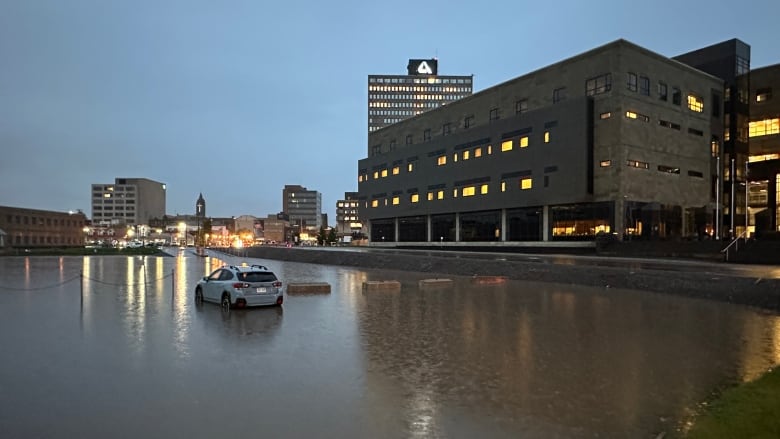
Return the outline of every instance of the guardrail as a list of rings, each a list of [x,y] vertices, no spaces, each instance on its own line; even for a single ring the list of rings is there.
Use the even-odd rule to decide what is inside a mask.
[[[739,251],[739,239],[743,239],[747,240],[747,229],[741,233],[729,243],[726,247],[721,250],[721,253],[724,253],[725,257],[725,261],[729,262],[730,249],[733,245],[735,253]]]

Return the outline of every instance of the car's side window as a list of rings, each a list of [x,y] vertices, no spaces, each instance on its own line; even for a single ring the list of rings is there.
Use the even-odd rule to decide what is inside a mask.
[[[220,280],[227,281],[225,280],[230,280],[233,278],[233,274],[231,271],[222,269],[222,275],[220,276]]]
[[[209,277],[209,280],[219,280],[221,273],[224,270],[220,269],[216,269]]]

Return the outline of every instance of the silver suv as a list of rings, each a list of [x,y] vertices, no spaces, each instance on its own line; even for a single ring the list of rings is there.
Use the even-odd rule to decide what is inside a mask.
[[[261,265],[241,266],[226,265],[216,270],[209,275],[202,278],[195,287],[195,302],[200,305],[205,301],[221,304],[224,309],[274,305],[281,306],[284,299],[283,283],[277,279],[275,274],[266,267]]]

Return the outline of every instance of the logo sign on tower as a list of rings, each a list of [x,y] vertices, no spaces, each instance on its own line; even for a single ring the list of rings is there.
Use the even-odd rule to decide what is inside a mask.
[[[407,67],[408,71],[408,75],[437,75],[438,61],[437,59],[410,59]]]

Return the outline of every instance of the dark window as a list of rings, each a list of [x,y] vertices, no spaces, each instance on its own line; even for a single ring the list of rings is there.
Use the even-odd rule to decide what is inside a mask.
[[[688,173],[688,175],[692,177],[703,178],[703,173],[698,171],[689,170]]]
[[[490,110],[489,116],[489,120],[497,120],[500,118],[499,109],[500,108],[494,108]]]
[[[472,115],[468,115],[470,116],[466,116],[464,120],[464,128],[469,128],[474,125],[474,116]]]
[[[688,131],[689,134],[692,134],[698,136],[703,136],[703,131],[693,128],[689,128]]]
[[[550,176],[546,175],[544,177],[544,187],[548,187],[549,185],[549,177]]]
[[[446,123],[442,125],[442,135],[449,135],[451,132],[451,125],[450,123]]]
[[[566,99],[566,87],[559,87],[561,88],[554,89],[553,92],[553,103],[556,103],[562,101]]]
[[[681,92],[679,88],[677,87],[673,87],[672,102],[675,105],[680,105],[681,103]]]
[[[611,72],[606,74],[602,75],[586,80],[586,95],[589,96],[605,93],[611,90]]]
[[[627,81],[627,87],[629,91],[633,91],[636,92],[637,90],[637,75],[634,73],[629,72],[628,74]]]
[[[527,99],[522,99],[517,101],[516,102],[516,114],[520,114],[528,111],[528,104]]]
[[[377,144],[379,145],[373,145],[372,148],[372,155],[377,155],[381,153],[381,144]]]
[[[640,76],[639,79],[639,88],[640,94],[647,96],[651,95],[650,94],[650,82],[648,77],[644,76]]]
[[[430,141],[431,139],[431,130],[429,129],[425,129],[423,135],[423,141]]]
[[[666,173],[675,174],[680,174],[680,170],[679,167],[673,167],[662,165],[658,165],[658,171]]]
[[[406,145],[411,145],[413,142],[413,136],[410,134],[406,136]]]
[[[711,115],[714,117],[720,117],[721,99],[721,98],[720,94],[712,92],[712,111]]]
[[[659,82],[658,85],[658,95],[660,100],[667,101],[668,97],[668,88],[667,84],[663,82]]]
[[[390,143],[389,147],[390,151],[391,151],[395,150],[396,146],[396,140],[394,139],[390,141]]]

